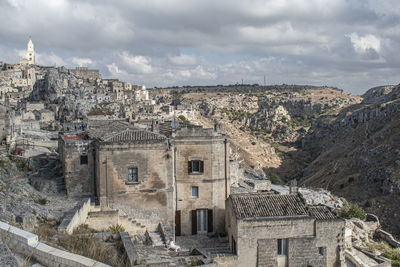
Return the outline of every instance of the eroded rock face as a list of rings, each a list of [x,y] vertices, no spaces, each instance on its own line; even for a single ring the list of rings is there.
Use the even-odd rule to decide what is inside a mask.
[[[374,88],[366,93],[364,101],[360,104],[351,106],[343,110],[337,115],[329,115],[321,117],[315,121],[303,141],[303,149],[310,152],[314,159],[304,170],[301,182],[314,186],[323,187],[360,204],[369,211],[378,215],[384,228],[398,235],[400,231],[399,221],[400,215],[398,208],[400,204],[400,166],[396,162],[400,160],[400,86]]]
[[[62,184],[57,185],[56,189],[47,190],[44,187],[40,192],[30,184],[30,180],[33,179],[38,182],[42,180],[52,183],[60,177],[56,167],[51,168],[54,159],[44,159],[37,162],[48,162],[41,167],[32,162],[31,167],[37,166],[38,169],[34,169],[30,172],[23,171],[17,168],[16,163],[6,157],[1,158],[6,164],[6,168],[0,168],[0,219],[10,223],[18,224],[23,230],[32,231],[39,221],[54,222],[62,217],[65,211],[69,210],[76,205],[77,201],[73,199],[67,199],[65,193],[58,192],[58,188],[63,188]],[[44,170],[45,167],[46,172],[41,172],[37,170]]]

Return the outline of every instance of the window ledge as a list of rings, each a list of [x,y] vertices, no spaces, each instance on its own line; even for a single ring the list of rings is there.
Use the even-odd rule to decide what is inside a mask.
[[[205,173],[201,172],[193,172],[189,173],[189,175],[202,175]]]
[[[140,184],[140,182],[125,182],[126,185],[135,185]]]

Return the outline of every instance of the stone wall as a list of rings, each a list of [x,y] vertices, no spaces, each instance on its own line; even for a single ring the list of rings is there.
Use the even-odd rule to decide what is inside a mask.
[[[85,223],[87,219],[91,206],[90,205],[90,199],[88,198],[84,200],[83,200],[79,206],[71,211],[66,213],[59,227],[58,228],[59,231],[65,232],[69,234],[72,234],[74,230],[75,229],[80,225]]]
[[[94,70],[89,69],[86,67],[77,67],[74,69],[69,70],[78,78],[87,79],[101,79],[101,76],[98,70],[92,69]]]
[[[101,231],[108,228],[108,227],[118,225],[119,223],[119,217],[118,210],[105,210],[101,211],[89,212],[88,217],[86,222],[90,227],[91,228],[96,230]]]
[[[46,266],[73,267],[105,267],[110,266],[88,258],[52,247],[38,241],[38,236],[2,222],[0,222],[0,235],[4,243],[12,250],[14,250],[28,257],[31,257],[40,263]]]
[[[173,158],[173,153],[169,148],[167,143],[163,140],[151,143],[102,143],[96,150],[98,155],[97,181],[97,194],[99,197],[101,206],[120,210],[122,214],[126,214],[135,219],[141,219],[152,225],[158,225],[161,221],[165,227],[165,230],[173,235],[174,223],[174,203]],[[128,168],[138,168],[138,182],[128,182]]]
[[[94,195],[94,180],[93,176],[94,170],[94,159],[90,144],[91,141],[80,137],[68,136],[64,136],[59,139],[59,151],[62,163],[68,197],[75,197],[90,196]],[[85,163],[81,161],[81,156],[87,156],[87,162]]]

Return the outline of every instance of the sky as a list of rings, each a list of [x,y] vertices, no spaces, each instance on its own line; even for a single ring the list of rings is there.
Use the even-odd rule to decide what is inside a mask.
[[[82,66],[99,69],[105,78],[118,78],[123,81],[154,87],[229,84],[243,83],[250,84],[264,84],[264,76],[267,85],[282,84],[301,84],[334,86],[355,94],[360,94],[375,86],[400,83],[400,1],[395,0],[227,0],[61,0],[0,0],[0,62],[17,63],[24,55],[30,35],[35,46],[37,64],[73,67]]]

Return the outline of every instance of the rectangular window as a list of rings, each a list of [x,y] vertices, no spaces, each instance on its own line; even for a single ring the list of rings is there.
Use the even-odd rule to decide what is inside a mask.
[[[88,156],[86,155],[81,155],[80,158],[80,165],[87,165],[88,163]]]
[[[192,161],[192,172],[200,172],[200,161],[194,160],[196,161]]]
[[[132,167],[134,168],[128,168],[128,180],[126,181],[131,182],[138,182],[138,168],[136,167]]]
[[[199,190],[198,186],[192,186],[192,197],[194,198],[198,198],[199,196]]]
[[[323,256],[325,253],[325,248],[323,247],[318,247],[319,254]]]
[[[204,171],[204,162],[200,160],[193,160],[188,162],[188,173],[203,173]]]
[[[278,250],[278,255],[283,256],[287,256],[288,254],[288,240],[286,239],[279,239],[277,240]]]

